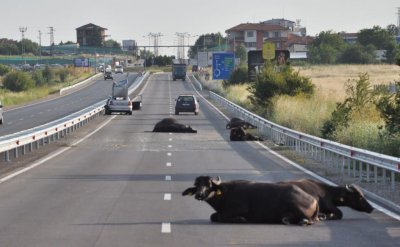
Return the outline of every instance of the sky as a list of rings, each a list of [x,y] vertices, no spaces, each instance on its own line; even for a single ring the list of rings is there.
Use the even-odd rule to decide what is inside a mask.
[[[196,35],[221,32],[224,36],[226,30],[241,23],[256,23],[274,18],[282,18],[293,21],[301,19],[301,25],[307,28],[307,34],[313,36],[323,31],[331,30],[337,32],[356,32],[365,28],[371,28],[376,25],[384,27],[390,24],[398,25],[399,0],[254,0],[139,0],[41,0],[0,0],[0,38],[7,38],[17,40],[21,39],[20,27],[27,27],[25,37],[39,43],[38,30],[42,31],[42,45],[50,45],[49,27],[55,27],[54,35],[55,43],[70,41],[76,42],[76,28],[91,23],[107,28],[106,34],[111,38],[121,43],[124,39],[132,39],[137,41],[138,45],[149,45],[148,33],[161,33],[160,45],[177,45],[177,38],[176,33],[187,33],[192,36],[185,40],[185,44],[193,44],[197,38]]]

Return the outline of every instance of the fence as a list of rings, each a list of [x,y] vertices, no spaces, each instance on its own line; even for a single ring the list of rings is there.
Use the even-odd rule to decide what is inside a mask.
[[[235,115],[258,127],[260,133],[280,145],[284,145],[291,148],[300,153],[323,163],[323,164],[335,169],[340,174],[346,174],[357,178],[361,181],[379,183],[390,183],[390,187],[394,190],[396,187],[396,179],[400,181],[400,158],[385,155],[365,150],[352,147],[309,135],[286,128],[271,122],[252,113],[241,107],[210,91],[210,97]]]
[[[21,155],[23,155],[28,152],[32,152],[35,148],[38,149],[42,146],[56,141],[70,133],[72,133],[76,130],[85,125],[91,120],[92,120],[98,116],[103,112],[106,99],[104,99],[82,110],[65,117],[43,125],[37,127],[12,134],[0,137],[0,151],[4,156],[4,160],[7,162],[11,161],[12,156],[15,160]],[[138,81],[133,84],[134,86],[129,88],[129,94],[130,94],[140,87],[143,82],[148,75],[148,72],[141,77],[136,78]]]

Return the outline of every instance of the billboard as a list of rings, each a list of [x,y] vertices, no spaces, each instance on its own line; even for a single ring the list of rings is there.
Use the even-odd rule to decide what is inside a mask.
[[[228,80],[235,66],[235,57],[233,52],[215,53],[217,52],[215,52],[212,57],[213,72],[213,79],[216,80]]]
[[[75,58],[74,61],[74,66],[77,67],[88,67],[90,66],[89,59],[87,58]]]

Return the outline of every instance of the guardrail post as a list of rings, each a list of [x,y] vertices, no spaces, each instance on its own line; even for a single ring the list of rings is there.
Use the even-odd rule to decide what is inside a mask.
[[[29,145],[29,152],[32,152],[33,150],[33,143],[32,141]]]
[[[23,145],[22,148],[22,155],[25,155],[26,153],[26,145]]]
[[[18,157],[18,147],[14,148],[14,158],[17,159]]]
[[[395,174],[392,170],[391,175],[391,187],[394,191],[395,187]]]
[[[5,162],[9,162],[10,160],[9,150],[8,150],[4,152],[4,160]]]

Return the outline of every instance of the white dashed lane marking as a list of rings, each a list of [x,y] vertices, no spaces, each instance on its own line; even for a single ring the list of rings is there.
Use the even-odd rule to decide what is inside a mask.
[[[171,194],[169,193],[165,193],[164,196],[164,200],[169,201],[171,200]]]
[[[168,156],[172,156],[172,153],[167,153]]]
[[[167,167],[171,167],[172,163],[171,165],[171,162],[167,162],[166,165]]]
[[[161,232],[164,233],[171,233],[171,224],[168,222],[164,222],[162,223]]]

